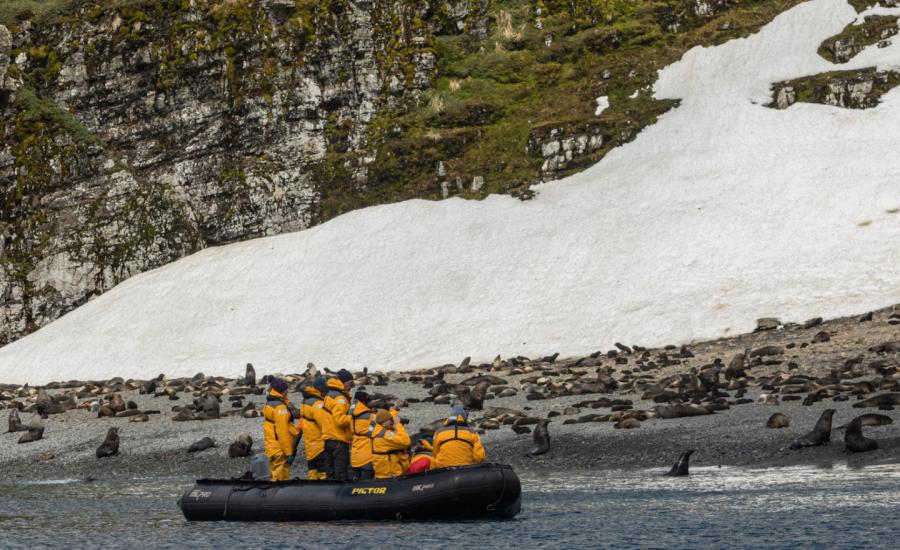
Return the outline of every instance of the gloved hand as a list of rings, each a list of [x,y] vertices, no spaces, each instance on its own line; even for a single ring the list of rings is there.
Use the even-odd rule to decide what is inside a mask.
[[[295,459],[295,455],[291,455],[287,457],[287,463],[291,466]]]

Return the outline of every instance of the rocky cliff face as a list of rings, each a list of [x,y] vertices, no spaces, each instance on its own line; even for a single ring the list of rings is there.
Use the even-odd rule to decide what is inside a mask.
[[[509,191],[526,200],[530,183],[561,176],[594,163],[614,147],[631,140],[675,102],[655,100],[650,92],[657,71],[695,45],[717,43],[752,32],[800,0],[249,0],[51,0],[46,14],[9,16],[8,8],[0,7],[9,29],[0,25],[0,345],[27,334],[127,278],[212,245],[306,228],[353,208],[415,197],[436,199],[453,195],[474,198]],[[596,97],[608,97],[610,107],[596,115]]]
[[[91,2],[51,26],[22,21],[13,35],[0,26],[0,94],[4,137],[0,155],[0,257],[0,345],[43,325],[129,276],[164,264],[208,245],[302,229],[317,221],[321,162],[328,150],[361,153],[367,149],[367,129],[377,111],[403,109],[433,82],[434,60],[428,38],[435,32],[477,32],[485,26],[482,2],[439,0],[415,8],[403,1],[298,2],[282,0],[219,2],[164,0],[111,10]],[[364,186],[370,155],[358,154],[345,166],[352,180]]]

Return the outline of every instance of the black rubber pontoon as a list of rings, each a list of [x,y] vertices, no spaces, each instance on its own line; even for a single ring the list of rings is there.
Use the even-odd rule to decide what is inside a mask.
[[[517,476],[509,465],[483,464],[470,466],[442,469],[388,479],[353,482],[295,480],[277,483],[246,480],[200,480],[180,498],[179,504],[185,517],[193,521],[304,521],[400,519],[407,520],[499,518],[513,518],[521,509],[521,486]]]

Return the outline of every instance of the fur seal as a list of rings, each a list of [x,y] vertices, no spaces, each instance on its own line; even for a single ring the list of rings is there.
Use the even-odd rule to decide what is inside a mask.
[[[772,394],[760,394],[757,400],[758,403],[769,405],[779,405],[779,399],[778,395]]]
[[[187,421],[191,421],[196,420],[195,416],[189,411],[185,409],[183,409],[178,412],[178,414],[171,419],[176,422]]]
[[[487,382],[491,385],[505,385],[509,383],[504,379],[496,376],[490,375],[479,375],[472,377],[468,378],[462,381],[461,384],[470,386],[474,386],[482,382]]]
[[[205,437],[200,440],[194,443],[188,448],[187,453],[193,453],[200,452],[217,446],[214,440],[208,437]]]
[[[861,427],[874,427],[892,424],[893,420],[888,416],[880,414],[870,414],[872,413],[859,416],[852,421],[851,422],[859,421]],[[851,425],[848,423],[834,429],[841,430],[846,429]]]
[[[885,393],[853,404],[853,408],[880,407],[885,407],[889,406],[900,405],[900,393]]]
[[[115,413],[118,413],[126,410],[127,406],[126,402],[120,394],[114,394],[110,399],[108,405]]]
[[[208,394],[206,397],[195,401],[195,406],[200,412],[196,416],[196,420],[207,420],[218,419],[220,416],[220,402],[214,395]]]
[[[27,429],[22,423],[20,417],[16,408],[11,408],[8,419],[8,433],[13,433],[22,431],[26,431]]]
[[[34,442],[42,439],[45,428],[40,421],[39,417],[35,417],[26,428],[27,432],[18,441],[19,444]]]
[[[767,422],[767,428],[777,429],[782,428],[786,428],[790,426],[790,423],[788,417],[782,413],[776,413],[771,415]]]
[[[734,380],[738,378],[743,378],[746,374],[744,371],[744,363],[747,357],[743,353],[739,353],[730,359],[732,360],[728,362],[728,365],[725,369],[725,380]]]
[[[490,382],[485,380],[480,382],[471,388],[463,385],[458,393],[458,397],[462,406],[468,410],[482,410],[484,401],[487,395],[487,391],[490,386]]]
[[[822,413],[813,430],[794,441],[790,447],[792,449],[797,449],[805,447],[817,446],[830,442],[830,436],[832,425],[832,418],[836,409],[825,409]]]
[[[123,418],[139,416],[144,414],[143,412],[137,409],[129,409],[115,414],[115,418]]]
[[[548,424],[552,421],[549,419],[541,419],[539,423],[535,427],[533,433],[533,446],[526,456],[533,457],[547,453],[550,449],[550,434],[549,436]]]
[[[690,404],[665,406],[658,405],[653,408],[659,418],[668,419],[706,415],[711,414],[710,410],[703,406]]]
[[[479,425],[482,429],[487,430],[494,430],[500,428],[500,423],[493,419],[484,419]]]
[[[117,455],[119,451],[119,442],[118,427],[110,427],[104,441],[96,450],[96,456],[98,459],[102,458],[111,457]]]
[[[672,467],[664,476],[689,476],[689,461],[691,456],[696,450],[690,449],[682,452],[675,464]]]
[[[251,402],[246,405],[241,411],[241,416],[244,418],[256,418],[260,416],[260,412],[256,409],[255,405]]]
[[[248,457],[252,455],[252,447],[253,441],[251,435],[246,433],[238,436],[237,440],[230,445],[228,449],[228,454],[229,458]]]
[[[633,429],[640,428],[641,422],[636,418],[632,417],[628,417],[623,419],[616,423],[612,426],[616,429]]]
[[[862,424],[861,417],[857,417],[848,424],[846,430],[844,437],[845,445],[846,449],[851,452],[864,452],[874,450],[878,448],[878,443],[874,440],[866,438],[862,433]]]
[[[247,363],[245,370],[245,375],[241,382],[244,386],[256,386],[256,374],[255,369],[251,363]]]

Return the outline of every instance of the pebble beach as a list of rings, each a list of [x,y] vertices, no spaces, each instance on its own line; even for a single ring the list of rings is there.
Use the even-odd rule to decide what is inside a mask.
[[[472,377],[486,375],[501,378],[503,383],[492,384],[481,410],[470,411],[470,421],[485,428],[482,435],[489,461],[510,464],[519,470],[583,471],[601,469],[668,469],[682,450],[696,449],[692,465],[763,467],[846,464],[850,467],[900,462],[900,422],[864,429],[867,437],[877,440],[879,448],[867,453],[850,453],[844,449],[843,432],[836,429],[860,414],[875,412],[894,417],[894,411],[853,407],[864,399],[883,394],[898,377],[900,354],[883,345],[900,339],[900,327],[895,323],[898,307],[874,312],[871,321],[856,316],[819,323],[787,324],[732,338],[660,349],[623,346],[631,352],[606,350],[588,357],[501,358],[490,364],[452,365],[403,372],[356,374],[368,391],[398,404],[411,434],[446,416],[455,393],[432,394],[436,385],[452,388]],[[263,402],[262,387],[238,390],[238,379],[214,378],[222,409],[218,419],[175,422],[173,407],[184,406],[209,392],[190,385],[174,399],[138,392],[140,381],[125,382],[119,394],[141,411],[160,411],[141,423],[127,418],[100,417],[86,406],[47,416],[42,440],[17,445],[22,433],[5,433],[7,410],[0,410],[0,480],[92,479],[125,479],[160,476],[234,477],[246,471],[250,458],[228,458],[228,446],[241,434],[251,434],[255,452],[261,450],[262,418],[244,418],[240,411],[252,402],[258,410]],[[667,382],[676,388],[693,371],[703,373],[718,357],[724,366],[737,354],[765,348],[781,352],[748,360],[745,374],[719,400],[726,407],[701,416],[663,418],[654,415],[655,407],[672,405],[648,399],[648,389]],[[790,443],[812,429],[823,409],[836,409],[830,445],[793,450]],[[516,433],[511,427],[550,417],[551,451],[537,457],[526,456],[532,445],[532,433]],[[19,408],[23,424],[32,421],[36,388],[4,387],[5,409]],[[94,454],[110,427],[119,427],[119,455],[98,460]],[[643,418],[635,429],[617,429],[607,400],[626,404],[619,413]],[[608,373],[616,388],[602,393],[579,393],[596,373]],[[204,437],[211,437],[218,446],[198,453],[187,453],[188,446]],[[767,419],[777,411],[787,416],[791,425],[780,429],[766,428]],[[839,387],[835,395],[804,404],[808,395],[829,387]],[[809,378],[807,392],[793,394],[797,376]],[[863,395],[855,392],[859,382],[867,382],[876,389]],[[496,398],[494,388],[515,389],[515,395]],[[230,392],[247,394],[234,407],[229,397]],[[49,396],[71,390],[50,385]],[[295,476],[305,476],[305,465],[294,465]],[[96,404],[109,396],[102,394],[84,400]],[[293,381],[304,376],[281,373]]]

